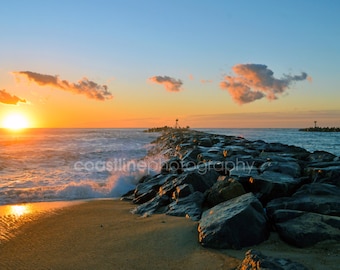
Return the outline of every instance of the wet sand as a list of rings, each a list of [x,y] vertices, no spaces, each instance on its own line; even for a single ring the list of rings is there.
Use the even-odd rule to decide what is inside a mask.
[[[185,218],[168,216],[162,214],[144,218],[134,215],[129,212],[134,206],[129,202],[110,200],[99,200],[86,202],[67,207],[42,216],[22,225],[16,235],[9,240],[0,242],[0,269],[141,269],[234,269],[244,257],[244,252],[250,248],[239,250],[214,250],[201,247],[197,240],[197,223]],[[281,241],[276,234],[272,234],[271,238],[263,244],[251,248],[262,251],[266,255],[289,258],[305,265],[310,269],[337,269],[340,262],[339,252],[340,250],[339,243],[323,243],[311,248],[300,249],[289,246]]]

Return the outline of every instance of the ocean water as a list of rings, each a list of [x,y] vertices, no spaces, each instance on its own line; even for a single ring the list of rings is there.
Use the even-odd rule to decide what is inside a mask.
[[[155,133],[146,133],[139,129],[32,129],[16,133],[0,130],[0,205],[33,202],[65,201],[82,199],[119,197],[133,188],[142,175],[157,170],[157,162],[153,162],[154,168],[149,167],[141,160],[146,154],[151,142],[159,135]]]
[[[255,129],[251,128],[235,129],[224,129],[198,129],[201,131],[214,134],[222,134],[226,135],[243,137],[243,138],[254,141],[255,140],[262,140],[266,142],[271,143],[277,142],[289,145],[293,145],[301,147],[311,152],[318,151],[326,151],[340,157],[340,132],[302,132],[297,129],[281,128],[261,128]]]
[[[141,129],[32,129],[19,133],[12,133],[5,130],[0,130],[0,205],[36,202],[67,201],[82,199],[105,198],[112,198],[119,197],[128,191],[134,188],[141,176],[151,173],[156,173],[159,169],[163,160],[161,156],[149,157],[143,160],[151,143],[160,133],[146,133]],[[267,142],[278,142],[300,146],[312,152],[316,150],[324,150],[340,156],[340,133],[310,133],[300,132],[295,129],[200,129],[206,132],[217,134],[240,136],[250,140],[263,140]]]

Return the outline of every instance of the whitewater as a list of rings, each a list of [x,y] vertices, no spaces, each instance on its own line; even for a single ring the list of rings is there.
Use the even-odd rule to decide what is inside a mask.
[[[68,201],[98,198],[116,198],[133,189],[143,175],[158,173],[164,159],[161,155],[147,156],[152,141],[158,137],[160,133],[148,133],[141,129],[30,129],[20,132],[10,132],[6,130],[0,130],[0,205],[34,202]],[[296,129],[200,129],[204,132],[244,137],[249,140],[263,140],[267,142],[278,142],[302,147],[310,151],[323,150],[340,156],[340,133],[310,133],[300,132]]]
[[[150,168],[140,161],[146,154],[151,142],[158,136],[154,133],[146,133],[139,129],[31,129],[19,133],[15,133],[2,130],[0,136],[0,205],[29,202],[71,200],[97,198],[107,198],[118,197],[132,189],[143,174],[153,173],[157,168]]]

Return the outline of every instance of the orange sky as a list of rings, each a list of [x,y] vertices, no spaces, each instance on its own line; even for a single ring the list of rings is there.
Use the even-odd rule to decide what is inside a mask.
[[[213,5],[207,2],[198,4],[194,1],[172,1],[168,3],[155,3],[151,1],[136,1],[133,5],[119,1],[104,1],[101,6],[90,0],[81,6],[72,2],[61,0],[56,3],[39,1],[17,5],[10,1],[1,5],[4,10],[0,23],[4,25],[0,67],[0,125],[7,116],[18,112],[27,117],[31,127],[42,127],[143,128],[168,125],[172,126],[178,117],[180,125],[195,128],[250,128],[291,127],[296,128],[313,126],[316,120],[320,126],[340,126],[339,58],[340,36],[338,25],[338,13],[340,6],[339,2],[325,4],[305,5],[308,1],[291,1],[279,3],[246,1],[246,10],[242,3],[217,0]]]

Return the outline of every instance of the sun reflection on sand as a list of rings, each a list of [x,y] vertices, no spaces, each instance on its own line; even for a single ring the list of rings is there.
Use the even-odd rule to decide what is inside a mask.
[[[11,205],[13,206],[9,206],[8,210],[9,214],[8,212],[9,215],[13,215],[17,217],[18,217],[22,216],[31,212],[31,207],[28,205]]]
[[[30,203],[11,205],[6,205],[0,206],[0,246],[2,241],[6,241],[11,239],[13,237],[19,232],[21,227],[25,224],[29,223],[40,218],[41,217],[55,213],[56,211],[69,206],[85,202],[83,201],[77,201],[69,202],[61,201],[59,202],[46,202]]]

